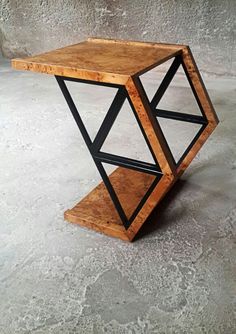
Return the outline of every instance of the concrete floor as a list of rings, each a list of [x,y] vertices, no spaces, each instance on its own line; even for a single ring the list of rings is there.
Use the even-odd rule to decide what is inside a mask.
[[[236,128],[235,98],[236,94],[236,79],[209,77],[204,79],[221,122],[218,127],[182,178],[158,207],[151,217],[152,225],[147,223],[134,243],[130,244],[110,238],[65,222],[63,218],[63,211],[72,206],[99,182],[99,176],[53,77],[11,70],[8,61],[2,60],[0,70],[0,126],[1,130],[0,155],[0,334],[83,333],[144,333],[172,334],[177,333],[209,333],[232,334],[236,332],[235,301],[236,291],[236,247],[235,243],[236,209]],[[143,145],[129,109],[125,106],[106,146],[107,151],[112,150],[118,153],[148,160],[149,156]],[[93,136],[115,91],[111,89],[76,84],[72,92],[78,99],[81,112]],[[181,74],[166,103],[171,108],[186,111],[195,108]],[[168,133],[172,148],[181,153],[181,135],[187,138],[193,135],[191,126],[186,128],[186,123],[176,129],[171,126]],[[154,70],[145,76],[145,84],[150,95],[155,91],[157,74]]]

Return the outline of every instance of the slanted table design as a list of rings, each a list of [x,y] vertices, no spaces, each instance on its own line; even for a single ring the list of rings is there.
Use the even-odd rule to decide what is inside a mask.
[[[95,164],[99,171],[103,181],[73,208],[65,211],[65,219],[69,221],[124,240],[131,241],[135,236],[152,211],[186,169],[201,147],[219,122],[188,46],[90,38],[87,41],[32,57],[11,60],[13,67],[17,69],[45,73],[54,75],[91,154]],[[126,98],[129,102],[155,163],[149,163],[104,152],[100,150]],[[102,123],[94,140],[92,141],[87,131],[66,85],[66,81],[72,81],[105,86],[117,88],[117,93]],[[202,115],[191,115],[177,112],[158,109],[157,106],[177,71],[181,64],[199,107]],[[176,162],[172,154],[166,139],[157,120],[157,116],[186,122],[196,123],[202,126],[180,159]],[[172,58],[173,62],[150,103],[138,76]],[[103,163],[119,166],[109,177],[104,168]]]

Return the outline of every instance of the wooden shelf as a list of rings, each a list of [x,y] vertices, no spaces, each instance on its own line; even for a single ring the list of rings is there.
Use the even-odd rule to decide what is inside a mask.
[[[131,237],[127,235],[126,231],[120,219],[103,182],[102,182],[95,188],[74,207],[66,211],[64,215],[65,219],[70,222],[75,223],[80,225],[114,237],[118,237],[123,240],[131,241]],[[130,217],[133,212],[154,180],[155,176],[124,168],[118,167],[109,177],[111,182],[123,207],[127,217]]]

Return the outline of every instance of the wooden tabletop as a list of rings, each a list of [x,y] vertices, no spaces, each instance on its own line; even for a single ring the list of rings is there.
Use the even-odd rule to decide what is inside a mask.
[[[80,43],[55,50],[39,55],[34,56],[21,59],[12,59],[12,65],[15,69],[22,70],[26,70],[56,75],[105,82],[111,82],[123,84],[129,76],[139,75],[158,65],[180,53],[184,46],[180,45],[164,44],[150,43],[129,41],[89,38],[88,40]]]

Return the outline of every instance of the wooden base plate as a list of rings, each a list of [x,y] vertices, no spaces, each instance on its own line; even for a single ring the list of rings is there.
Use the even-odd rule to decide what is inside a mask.
[[[95,188],[73,208],[66,211],[64,215],[66,220],[111,236],[120,238],[121,240],[131,241],[127,234],[125,229],[110,198],[107,190],[103,182],[102,182]],[[109,177],[111,182],[128,218],[129,218],[147,191],[154,180],[155,176],[124,168],[118,167]]]

